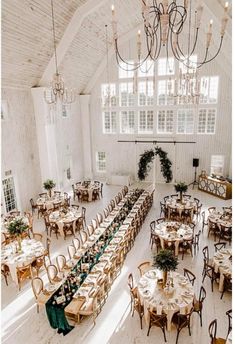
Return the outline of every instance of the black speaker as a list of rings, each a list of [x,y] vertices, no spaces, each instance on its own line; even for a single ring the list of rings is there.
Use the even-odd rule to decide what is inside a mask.
[[[198,167],[199,165],[199,159],[195,158],[193,160],[193,167]]]

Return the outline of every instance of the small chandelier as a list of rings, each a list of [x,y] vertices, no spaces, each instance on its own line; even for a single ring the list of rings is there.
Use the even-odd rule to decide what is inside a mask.
[[[73,89],[69,89],[65,88],[64,82],[62,77],[58,70],[57,54],[56,47],[55,28],[54,17],[54,13],[53,0],[51,0],[51,14],[52,20],[53,42],[54,46],[55,66],[55,73],[51,82],[51,86],[50,87],[45,89],[44,94],[44,98],[47,104],[56,104],[58,100],[64,105],[73,103],[76,99],[75,90]]]
[[[192,18],[191,11],[191,4],[192,0],[184,0],[182,5],[177,3],[177,0],[170,1],[166,0],[159,2],[156,0],[142,0],[142,13],[146,43],[146,48],[147,52],[145,56],[142,56],[141,39],[141,33],[139,29],[137,36],[137,59],[138,63],[134,64],[127,61],[121,56],[118,46],[118,40],[117,23],[114,6],[112,4],[112,23],[113,35],[116,57],[117,62],[120,68],[130,71],[140,68],[143,63],[148,59],[156,61],[164,47],[168,59],[170,50],[174,58],[185,65],[187,67],[192,68],[191,57],[196,54],[197,44],[199,40],[199,32],[201,24],[201,20],[203,11],[203,6],[199,4],[194,11],[194,18]],[[198,68],[211,61],[218,55],[221,49],[226,27],[228,20],[227,12],[228,10],[228,2],[226,2],[224,8],[224,15],[221,23],[220,38],[220,42],[215,53],[211,56],[212,25],[214,21],[210,21],[208,30],[206,34],[205,47],[202,60],[194,63],[194,68]],[[184,36],[189,27],[189,32],[190,40],[188,48],[184,50]]]

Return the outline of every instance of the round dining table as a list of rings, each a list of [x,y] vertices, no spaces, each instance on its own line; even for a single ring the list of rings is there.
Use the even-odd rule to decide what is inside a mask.
[[[188,225],[173,221],[165,221],[163,222],[155,225],[155,234],[159,237],[161,244],[162,249],[165,249],[165,241],[172,242],[174,242],[175,246],[175,255],[178,256],[179,252],[179,243],[183,241],[184,240],[189,240],[193,238],[193,229]]]
[[[1,226],[1,231],[5,236],[6,237],[10,236],[9,231],[8,233],[8,228],[7,228],[10,222],[13,221],[17,220],[22,219],[25,224],[28,225],[29,225],[29,218],[27,216],[23,215],[11,216],[13,215],[7,215],[2,217]]]
[[[224,275],[227,275],[232,276],[232,251],[233,250],[224,248],[220,250],[213,256],[212,261],[215,271],[220,273],[219,287],[219,291],[222,292],[223,290],[224,279]]]
[[[93,199],[93,192],[95,191],[99,192],[100,188],[100,185],[98,185],[91,181],[91,182],[88,183],[84,185],[83,183],[79,184],[76,184],[76,185],[75,189],[77,193],[81,193],[81,194],[87,191],[88,195],[88,200],[90,203]]]
[[[168,273],[168,281],[171,284],[163,289],[160,282],[162,279],[162,272],[156,268],[148,271],[141,277],[137,285],[138,294],[140,298],[141,303],[144,307],[144,315],[146,323],[149,324],[149,314],[148,309],[152,310],[156,310],[157,314],[165,313],[167,316],[167,330],[170,331],[171,327],[172,318],[174,314],[179,311],[182,314],[188,313],[191,309],[193,304],[194,296],[194,291],[193,287],[189,281],[182,275],[176,272],[172,272]]]
[[[220,224],[228,228],[232,226],[232,220],[230,216],[228,215],[224,215],[223,212],[217,211],[212,212],[214,213],[209,214],[207,219],[212,223],[215,224]]]
[[[22,266],[34,261],[38,257],[44,254],[46,250],[41,242],[34,239],[23,239],[21,244],[22,248],[22,252],[17,252],[18,242],[14,241],[6,245],[1,248],[1,262],[9,267],[10,273],[13,281],[18,285],[17,273],[16,266]]]
[[[49,210],[54,208],[54,204],[55,205],[60,202],[61,202],[62,207],[63,206],[65,202],[64,196],[52,195],[54,196],[50,197],[47,195],[44,197],[39,197],[36,202],[36,205],[39,206],[43,206],[44,209]]]
[[[176,199],[174,198],[168,198],[165,203],[166,207],[168,210],[168,219],[170,215],[170,211],[169,210],[171,209],[175,211],[179,214],[179,218],[180,217],[182,216],[182,212],[185,210],[191,211],[191,219],[193,219],[194,211],[198,210],[197,209],[197,202],[193,200],[191,200],[183,199],[182,203]]]
[[[76,208],[70,207],[69,207],[66,214],[62,211],[57,210],[57,211],[52,212],[49,216],[49,222],[56,223],[58,226],[60,235],[63,237],[64,236],[64,232],[63,230],[64,224],[65,224],[72,221],[73,223],[73,231],[75,235],[76,227],[76,222],[80,216],[81,218],[82,216],[82,214],[80,210]]]

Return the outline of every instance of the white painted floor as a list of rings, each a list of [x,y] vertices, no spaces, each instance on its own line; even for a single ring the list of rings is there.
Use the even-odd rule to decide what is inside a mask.
[[[139,277],[137,266],[142,262],[152,258],[154,251],[151,251],[149,244],[149,222],[159,217],[159,201],[166,195],[175,193],[172,185],[163,184],[157,186],[155,194],[155,204],[150,211],[132,249],[128,254],[121,273],[114,283],[106,303],[97,318],[95,328],[91,319],[83,319],[82,323],[76,326],[67,336],[60,335],[50,327],[44,308],[37,314],[31,284],[26,281],[20,293],[10,278],[8,288],[3,279],[1,284],[2,308],[1,320],[2,332],[2,343],[9,344],[58,344],[62,343],[107,344],[131,344],[164,343],[162,333],[160,329],[153,327],[148,338],[146,324],[140,329],[139,318],[137,314],[132,318],[130,314],[130,300],[127,282],[127,275],[132,271],[137,281]],[[213,319],[218,318],[218,337],[226,337],[228,322],[225,312],[231,308],[231,294],[226,293],[221,301],[217,285],[215,285],[214,293],[211,292],[210,281],[205,279],[204,285],[207,291],[207,295],[203,311],[203,325],[201,329],[198,315],[194,313],[192,317],[192,334],[190,338],[187,330],[182,330],[179,339],[179,344],[204,344],[209,343],[208,326]],[[213,237],[208,238],[206,229],[201,239],[199,252],[194,258],[187,254],[183,261],[179,258],[179,266],[178,271],[182,272],[185,266],[194,272],[197,277],[195,285],[197,295],[201,285],[203,260],[201,250],[206,244],[210,247],[210,255],[214,254]],[[87,224],[94,217],[98,211],[102,211],[109,201],[122,188],[118,186],[105,186],[103,199],[90,203],[83,204],[87,209]],[[225,201],[197,190],[191,190],[187,192],[203,202],[203,210],[211,206],[221,207],[227,205],[231,205],[231,201]],[[72,238],[63,239],[59,237],[58,241],[53,235],[51,249],[53,262],[58,254],[67,254],[67,247],[71,242]],[[43,221],[35,219],[35,231],[44,233],[44,243],[46,238]],[[172,332],[167,332],[167,342],[171,344],[175,343],[176,331],[173,327]],[[43,271],[40,276],[47,282],[47,277]],[[199,222],[197,230],[202,226]]]

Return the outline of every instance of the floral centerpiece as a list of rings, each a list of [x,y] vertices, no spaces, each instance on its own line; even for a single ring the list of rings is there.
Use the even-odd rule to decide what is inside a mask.
[[[50,197],[51,197],[51,193],[52,189],[56,186],[56,184],[53,180],[49,179],[47,180],[43,183],[44,189],[48,191]]]
[[[163,271],[163,287],[165,287],[167,279],[167,273],[170,271],[175,271],[178,265],[178,258],[174,256],[173,252],[169,250],[165,249],[163,250],[162,250],[152,259],[154,260],[153,265],[155,267],[162,271]]]
[[[15,220],[10,221],[7,228],[10,235],[12,237],[18,240],[19,247],[19,251],[21,251],[21,243],[22,233],[23,235],[27,231],[29,227],[28,226],[21,217],[17,219],[13,219]]]
[[[184,183],[184,182],[180,182],[174,185],[175,189],[175,190],[178,194],[179,191],[180,195],[180,200],[182,204],[182,199],[183,193],[187,192],[188,188],[187,184]]]

